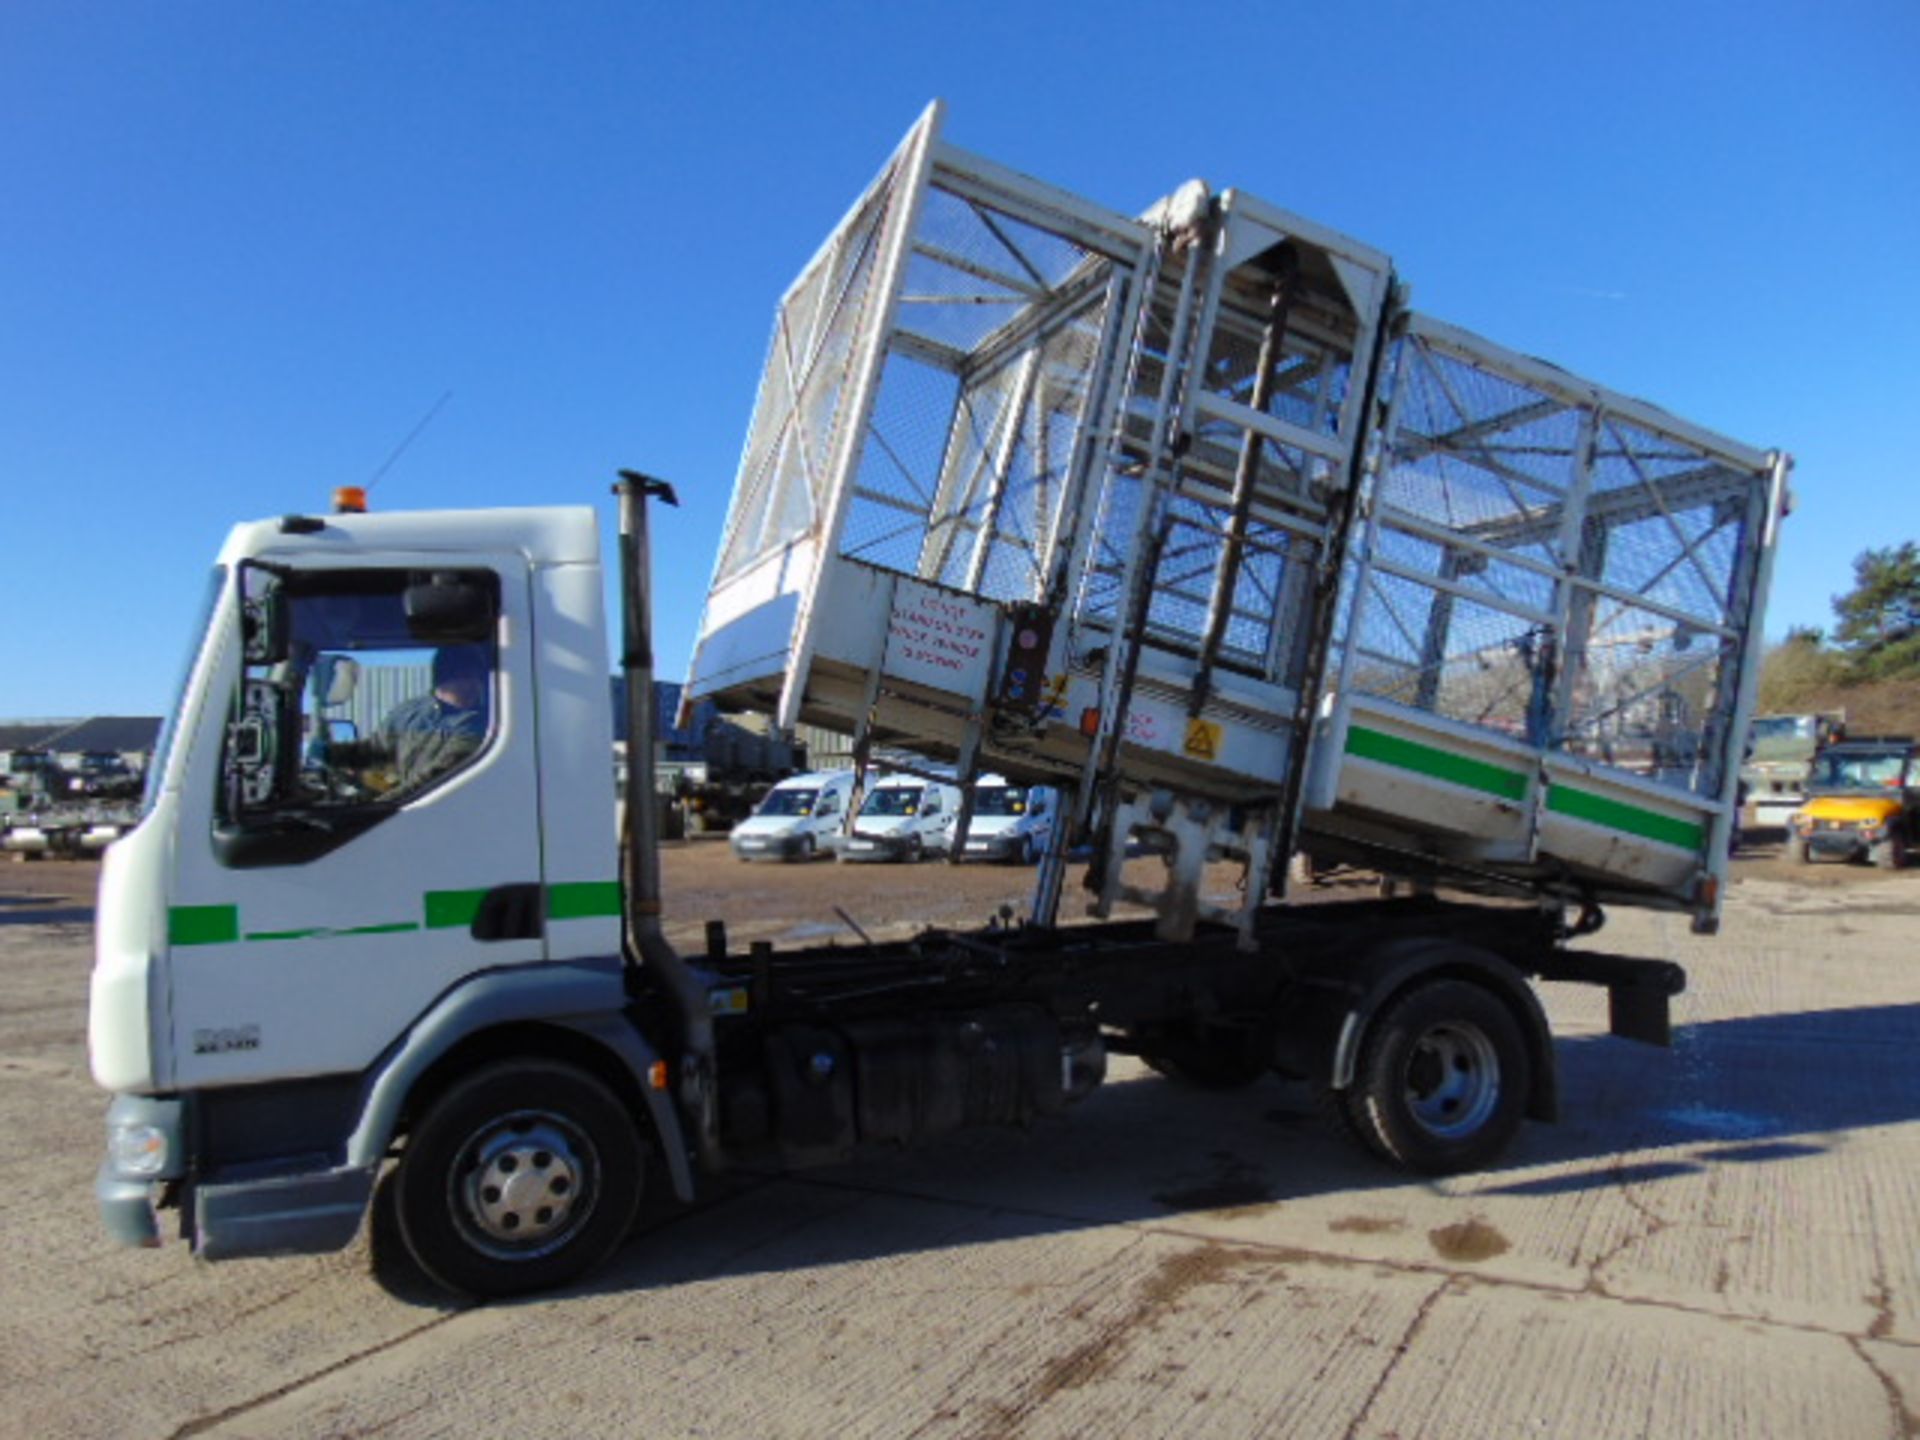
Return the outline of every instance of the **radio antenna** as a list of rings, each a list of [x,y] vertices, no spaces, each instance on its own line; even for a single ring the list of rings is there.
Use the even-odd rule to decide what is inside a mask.
[[[372,475],[364,488],[369,491],[396,462],[435,417],[450,398],[453,392],[449,389],[440,395],[416,424],[396,446]]]

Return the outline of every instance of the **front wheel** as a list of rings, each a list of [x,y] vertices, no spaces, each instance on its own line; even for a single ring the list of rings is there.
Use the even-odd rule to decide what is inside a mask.
[[[1374,1023],[1345,1102],[1353,1129],[1383,1157],[1423,1174],[1451,1174],[1481,1168],[1505,1149],[1520,1127],[1530,1083],[1529,1059],[1520,1026],[1502,1001],[1476,984],[1444,979],[1406,992],[1390,1003]]]
[[[1804,865],[1811,863],[1810,843],[1802,837],[1790,836],[1787,842],[1786,851],[1789,862],[1796,865]]]
[[[1871,848],[1870,854],[1873,864],[1877,867],[1890,870],[1897,870],[1905,867],[1908,859],[1907,845],[1904,835],[1894,832],[1881,842]]]
[[[625,1237],[638,1210],[644,1172],[644,1144],[626,1108],[605,1084],[583,1071],[551,1061],[523,1060],[490,1064],[457,1083],[427,1107],[406,1143],[395,1180],[396,1215],[407,1249],[428,1276],[446,1288],[484,1299],[520,1294],[562,1284],[602,1262]]]

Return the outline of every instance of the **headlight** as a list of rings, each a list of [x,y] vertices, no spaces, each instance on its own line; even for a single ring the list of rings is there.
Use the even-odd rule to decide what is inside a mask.
[[[125,1177],[159,1177],[167,1168],[169,1139],[166,1130],[156,1124],[130,1123],[111,1127],[108,1136],[108,1155],[114,1170]]]

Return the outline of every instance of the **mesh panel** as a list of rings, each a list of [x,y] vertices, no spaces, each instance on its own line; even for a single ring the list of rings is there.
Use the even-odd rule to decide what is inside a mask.
[[[1548,613],[1553,609],[1555,593],[1553,577],[1492,555],[1448,544],[1383,523],[1375,539],[1374,554],[1383,562],[1470,590],[1490,603],[1510,605]]]
[[[912,572],[927,541],[927,521],[947,439],[945,419],[953,410],[959,383],[953,373],[896,352],[887,359],[842,536],[841,553],[884,568]]]
[[[1601,528],[1604,557],[1597,576],[1605,582],[1714,625],[1727,619],[1736,559],[1741,552],[1746,512],[1746,477],[1708,460],[1698,451],[1609,417],[1602,425],[1595,458],[1588,524]]]
[[[718,572],[721,578],[737,573],[767,551],[808,531],[825,508],[829,453],[858,328],[867,301],[880,234],[892,192],[891,186],[878,189],[845,225],[821,260],[798,282],[781,307],[757,399]]]
[[[1361,692],[1513,736],[1524,736],[1547,654],[1540,629],[1517,615],[1377,569],[1370,574],[1359,616],[1357,651],[1349,683]]]
[[[1037,596],[1082,438],[1082,425],[1108,316],[1107,284],[1112,264],[1041,228],[935,189],[923,208],[903,286],[893,353],[888,362],[855,479],[855,493],[840,548],[845,555],[1003,601]]]
[[[1714,750],[1710,737],[1724,720],[1722,685],[1731,643],[1660,615],[1596,597],[1589,602],[1594,619],[1572,669],[1569,707],[1559,748],[1594,758],[1664,782],[1710,792],[1718,788],[1720,771],[1702,760]]]
[[[1350,368],[1346,355],[1319,341],[1290,330],[1283,336],[1282,351],[1265,414],[1325,435],[1336,434],[1340,407],[1345,401]],[[1251,407],[1257,378],[1262,329],[1262,318],[1223,306],[1213,335],[1203,381],[1208,392]]]
[[[1660,782],[1712,794],[1722,777],[1704,762],[1733,708],[1739,636],[1734,610],[1758,475],[1732,468],[1705,450],[1497,370],[1417,333],[1400,344],[1393,381],[1398,422],[1377,481],[1369,548],[1377,569],[1349,578],[1340,644],[1352,650],[1348,684],[1362,691],[1629,769]]]
[[[1042,301],[1088,261],[1088,253],[1070,241],[1025,222],[935,188],[925,197],[903,286],[898,324],[900,330],[954,349],[970,351],[1031,304]]]

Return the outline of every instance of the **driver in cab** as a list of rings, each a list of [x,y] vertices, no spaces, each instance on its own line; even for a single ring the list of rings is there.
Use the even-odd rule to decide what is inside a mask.
[[[334,747],[333,762],[359,768],[366,783],[392,797],[415,792],[464,763],[483,745],[488,729],[487,705],[491,664],[486,646],[458,645],[438,649],[432,663],[432,691],[397,704],[383,719],[375,737]]]

